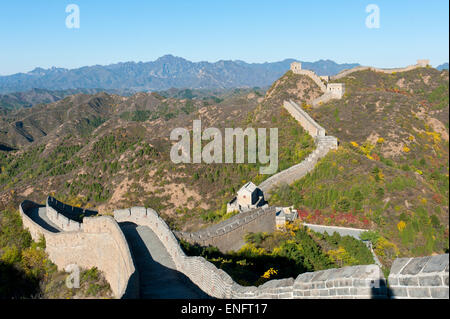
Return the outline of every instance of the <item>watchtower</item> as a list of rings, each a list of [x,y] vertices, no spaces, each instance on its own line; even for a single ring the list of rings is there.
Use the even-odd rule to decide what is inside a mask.
[[[345,92],[345,84],[343,83],[328,83],[327,86],[327,93],[330,93],[337,98],[341,99]]]
[[[422,67],[427,67],[425,66],[429,65],[429,60],[427,59],[421,59],[417,60],[417,65],[421,66]]]
[[[301,71],[302,70],[302,66],[300,62],[293,62],[292,64],[291,62],[291,67],[290,67],[294,74],[299,74]]]

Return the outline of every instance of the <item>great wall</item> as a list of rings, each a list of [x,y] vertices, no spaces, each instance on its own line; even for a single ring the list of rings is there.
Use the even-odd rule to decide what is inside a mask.
[[[242,237],[248,231],[273,231],[276,227],[273,207],[260,208],[236,215],[228,220],[196,233],[174,233],[152,208],[136,207],[114,211],[114,218],[109,216],[93,216],[96,212],[70,207],[48,196],[45,207],[29,201],[24,201],[19,208],[24,227],[29,230],[34,240],[45,237],[46,251],[50,258],[61,270],[73,263],[85,268],[95,266],[103,272],[116,298],[281,298],[285,299],[332,298],[449,298],[448,274],[449,270],[449,254],[415,258],[399,258],[394,261],[387,282],[379,265],[362,265],[304,273],[294,278],[271,280],[258,287],[245,287],[238,284],[226,273],[202,257],[191,257],[186,255],[180,246],[178,238],[204,245],[215,245],[224,251],[238,247],[243,244]],[[337,147],[337,138],[325,135],[325,130],[293,101],[285,101],[283,106],[315,139],[317,147],[313,153],[300,163],[267,179],[259,186],[265,193],[281,183],[290,183],[304,176],[313,169],[318,160]],[[332,231],[330,227],[318,225],[305,225],[319,231]],[[337,232],[347,232],[359,237],[359,231],[338,229]],[[358,70],[343,71],[347,75]],[[82,221],[73,219],[85,215]]]
[[[331,76],[330,75],[330,80],[337,80],[356,72],[362,71],[369,70],[382,73],[389,74],[401,72],[405,72],[413,70],[419,68],[427,67],[429,64],[429,60],[423,59],[419,60],[418,59],[416,65],[412,65],[402,68],[393,68],[389,69],[383,68],[378,68],[367,66],[360,66],[350,69],[341,71],[337,75]]]

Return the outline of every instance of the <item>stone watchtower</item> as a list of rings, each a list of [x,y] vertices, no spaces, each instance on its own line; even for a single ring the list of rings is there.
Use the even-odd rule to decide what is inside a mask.
[[[421,66],[422,67],[427,67],[425,66],[429,65],[429,60],[427,59],[419,59],[421,60],[417,60],[417,65]]]
[[[327,92],[332,94],[335,98],[341,99],[343,96],[345,92],[345,84],[343,83],[328,83],[327,86]]]
[[[292,70],[294,74],[300,74],[300,73],[302,69],[301,63],[299,62],[295,62],[291,63],[290,69]]]

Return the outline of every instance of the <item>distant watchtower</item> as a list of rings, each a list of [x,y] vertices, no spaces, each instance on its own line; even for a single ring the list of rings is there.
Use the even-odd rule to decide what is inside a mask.
[[[421,60],[417,60],[417,65],[421,66],[422,67],[427,67],[425,66],[429,65],[429,60],[427,59],[419,59]]]
[[[300,74],[302,69],[302,66],[300,62],[293,62],[290,67],[294,74]]]
[[[345,92],[345,84],[343,83],[331,83],[327,84],[327,92],[332,94],[335,98],[341,99],[343,96]]]

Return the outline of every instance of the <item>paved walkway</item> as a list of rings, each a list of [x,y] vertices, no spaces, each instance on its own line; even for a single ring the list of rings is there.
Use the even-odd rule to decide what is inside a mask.
[[[188,299],[211,298],[194,284],[183,274],[176,270],[176,266],[164,246],[151,229],[146,226],[138,226],[135,224],[126,222],[119,224],[127,240],[137,269],[139,274],[140,290],[140,298],[155,299]]]
[[[30,209],[30,211],[26,212],[27,214],[32,220],[45,229],[54,233],[62,231],[62,229],[52,222],[49,219],[46,212],[46,208],[47,207],[44,206],[40,207],[35,207]]]

